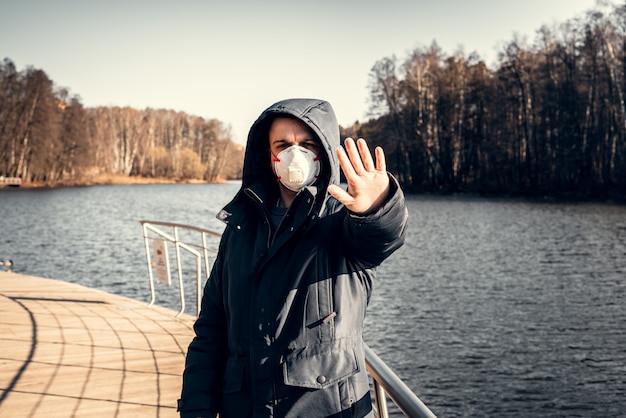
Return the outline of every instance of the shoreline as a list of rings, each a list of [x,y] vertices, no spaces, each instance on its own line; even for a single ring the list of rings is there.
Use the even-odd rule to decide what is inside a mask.
[[[0,184],[0,190],[5,189],[49,189],[67,187],[84,187],[102,185],[122,185],[177,184],[210,184],[223,183],[226,179],[220,179],[213,182],[197,179],[180,179],[160,177],[127,176],[123,175],[98,175],[64,180],[37,182],[23,182],[18,186],[8,184],[4,185]]]
[[[183,179],[160,177],[152,177],[117,175],[107,174],[103,175],[96,175],[64,180],[45,182],[23,182],[19,185],[5,184],[0,184],[0,191],[10,189],[16,190],[23,189],[51,189],[69,187],[83,187],[107,185],[143,185],[166,184],[220,184],[230,180],[241,180],[239,179],[226,179],[220,178],[213,182],[199,179]],[[626,205],[626,196],[610,194],[603,197],[583,197],[574,195],[560,194],[548,195],[550,194],[496,193],[465,191],[444,192],[440,191],[405,191],[405,195],[422,196],[473,198],[520,199],[535,202],[569,203],[573,204],[588,203],[593,203]]]

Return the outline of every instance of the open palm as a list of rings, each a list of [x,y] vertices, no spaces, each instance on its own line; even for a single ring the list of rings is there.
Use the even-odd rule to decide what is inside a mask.
[[[347,192],[337,185],[331,185],[328,189],[329,193],[340,201],[350,211],[357,214],[364,214],[377,208],[385,201],[389,188],[389,179],[386,169],[386,163],[384,153],[381,147],[375,147],[376,164],[365,140],[361,138],[355,142],[352,138],[347,138],[344,143],[345,149],[340,146],[336,151],[338,159],[348,184]]]

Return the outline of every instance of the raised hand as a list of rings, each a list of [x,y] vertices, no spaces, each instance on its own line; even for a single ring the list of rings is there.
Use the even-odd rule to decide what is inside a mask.
[[[347,138],[344,143],[345,149],[340,146],[335,150],[348,184],[347,192],[337,185],[328,186],[328,192],[346,206],[347,209],[356,214],[364,214],[377,208],[385,201],[389,188],[389,179],[386,169],[386,163],[384,153],[381,147],[375,148],[376,163],[375,165],[370,151],[365,140],[361,138],[355,142],[352,138]]]

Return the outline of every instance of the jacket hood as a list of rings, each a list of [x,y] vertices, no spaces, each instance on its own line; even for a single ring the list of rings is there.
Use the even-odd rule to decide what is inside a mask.
[[[318,192],[325,192],[329,184],[338,184],[340,180],[339,164],[334,150],[340,145],[339,129],[336,117],[331,105],[326,101],[317,99],[295,98],[280,101],[266,108],[253,124],[249,132],[245,153],[242,184],[242,189],[250,188],[261,195],[270,196],[278,192],[277,181],[270,164],[269,141],[269,129],[272,121],[277,117],[286,116],[293,117],[303,122],[315,133],[321,144],[320,155],[322,162],[320,179],[310,190],[315,196]]]

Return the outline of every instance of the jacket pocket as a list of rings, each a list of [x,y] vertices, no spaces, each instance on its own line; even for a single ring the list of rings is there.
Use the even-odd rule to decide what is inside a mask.
[[[236,358],[231,357],[228,358],[224,375],[223,394],[233,393],[241,391],[244,378],[245,366],[241,360]]]
[[[334,342],[307,347],[295,351],[286,357],[283,364],[284,383],[287,385],[315,389],[323,389],[359,372],[360,368],[353,340],[340,340]]]

